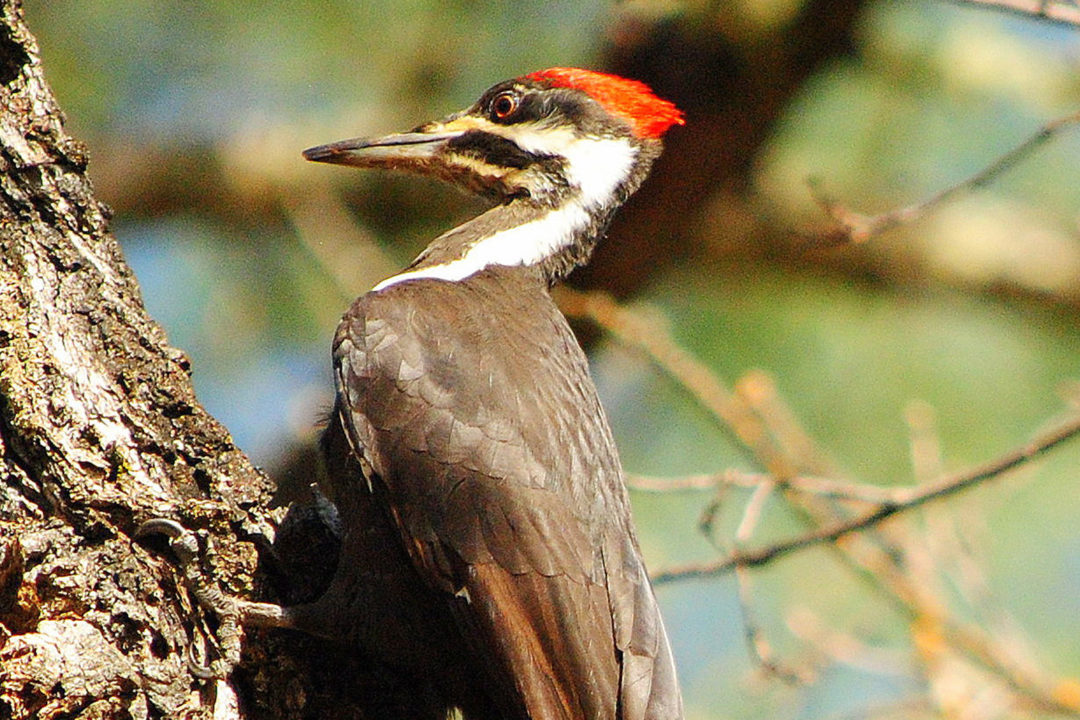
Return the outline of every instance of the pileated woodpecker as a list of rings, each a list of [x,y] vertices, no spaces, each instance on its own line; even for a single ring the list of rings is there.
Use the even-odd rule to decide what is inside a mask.
[[[661,149],[660,138],[671,125],[683,123],[681,111],[639,82],[581,69],[551,68],[494,85],[470,108],[402,134],[337,142],[304,151],[306,159],[369,168],[394,168],[442,178],[496,201],[490,210],[435,239],[412,264],[355,301],[338,328],[332,349],[338,399],[323,441],[330,488],[344,528],[341,558],[329,591],[313,604],[245,614],[248,620],[350,638],[365,654],[415,683],[415,702],[409,717],[442,718],[455,706],[470,720],[676,720],[683,712],[670,646],[639,550],[617,451],[584,355],[549,293],[550,286],[587,260],[618,207],[638,188]]]

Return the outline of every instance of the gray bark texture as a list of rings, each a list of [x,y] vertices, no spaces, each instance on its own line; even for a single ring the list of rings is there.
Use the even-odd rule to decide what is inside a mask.
[[[109,229],[109,210],[93,196],[84,148],[64,131],[62,115],[44,79],[37,44],[25,25],[19,0],[0,0],[0,718],[186,718],[363,717],[347,696],[358,692],[347,667],[350,661],[309,638],[281,631],[249,637],[241,664],[229,679],[201,680],[192,674],[188,655],[215,658],[217,619],[197,606],[164,542],[133,538],[139,523],[153,517],[169,517],[200,534],[202,564],[227,593],[257,598],[266,590],[255,583],[260,556],[273,540],[272,485],[236,447],[227,431],[201,408],[192,390],[187,357],[169,344],[163,331],[145,312],[136,281]]]

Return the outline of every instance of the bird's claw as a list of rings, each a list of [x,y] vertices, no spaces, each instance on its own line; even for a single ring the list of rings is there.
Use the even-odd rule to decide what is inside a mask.
[[[221,667],[221,660],[211,661],[205,663],[199,659],[194,644],[188,646],[187,665],[188,669],[191,674],[201,680],[208,681],[220,679],[228,676],[230,669]]]
[[[135,537],[143,537],[154,534],[162,534],[167,536],[171,539],[175,539],[188,532],[180,523],[168,518],[156,517],[145,521],[136,529]]]
[[[165,518],[153,518],[142,523],[136,531],[135,537],[139,538],[154,535],[165,535],[169,540],[169,545],[178,558],[185,585],[195,598],[201,607],[215,615],[219,621],[217,636],[221,657],[204,665],[196,656],[194,647],[190,646],[187,661],[190,672],[200,679],[208,680],[227,677],[239,662],[241,645],[241,606],[244,602],[226,595],[202,572],[197,561],[199,549],[197,536],[178,522]]]
[[[135,537],[141,538],[153,535],[165,535],[169,540],[169,545],[183,565],[187,565],[196,559],[198,551],[198,543],[195,534],[176,521],[166,518],[159,517],[145,521],[136,530]]]

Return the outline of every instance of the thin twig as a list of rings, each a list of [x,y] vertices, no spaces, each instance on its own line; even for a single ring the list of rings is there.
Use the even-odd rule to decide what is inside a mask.
[[[952,0],[958,4],[987,8],[1011,14],[1034,18],[1056,24],[1071,26],[1075,27],[1080,26],[1080,8],[1073,2],[1050,2],[1046,0]]]
[[[707,367],[675,342],[661,320],[622,307],[608,295],[595,292],[583,293],[561,286],[556,293],[561,310],[568,316],[590,320],[629,346],[636,347],[643,351],[665,372],[692,395],[701,405],[718,419],[722,428],[731,432],[741,449],[748,451],[752,460],[759,462],[774,476],[785,477],[793,474],[791,465],[776,445],[759,417]]]
[[[757,498],[765,494],[761,486],[777,487],[794,508],[822,529],[790,541],[752,551],[737,548],[720,562],[671,569],[653,576],[656,582],[718,575],[734,569],[738,574],[800,548],[828,542],[855,571],[884,591],[912,621],[929,622],[947,645],[1001,678],[1016,694],[1022,705],[1080,718],[1080,689],[1067,682],[1043,678],[1017,663],[999,642],[979,627],[951,619],[939,599],[916,585],[903,564],[904,549],[894,538],[896,526],[877,527],[875,533],[854,534],[900,512],[945,497],[1011,470],[1080,433],[1080,413],[1023,447],[987,463],[921,487],[876,488],[821,478],[807,478],[799,475],[751,474],[734,471],[713,476],[697,476],[675,484],[716,488],[719,493],[734,485],[755,488]],[[662,324],[645,321],[639,312],[619,307],[607,296],[573,294],[566,313],[588,318],[627,343],[638,346],[704,404],[701,391],[719,387],[726,392],[740,418],[752,432],[748,438],[762,444],[783,461],[777,464],[786,469],[802,467],[800,460],[787,455],[788,448],[774,444],[778,433],[754,406],[760,404],[726,391],[710,372],[678,345]],[[834,500],[852,501],[857,491],[875,507],[863,515],[838,520],[845,507]],[[741,601],[748,609],[747,582],[740,582]],[[750,617],[746,633],[756,643],[756,624]],[[794,492],[800,483],[819,492]],[[659,480],[642,483],[656,491]],[[769,667],[768,651],[759,659]],[[689,387],[686,378],[700,384]],[[708,534],[715,547],[711,526]],[[687,363],[694,371],[686,374]]]
[[[751,655],[764,670],[788,684],[802,684],[810,679],[799,673],[777,659],[761,624],[757,621],[754,609],[752,578],[745,568],[737,567],[735,571],[737,582],[739,604],[743,622],[744,636]],[[758,486],[744,507],[743,516],[736,530],[735,538],[737,547],[750,540],[759,523],[768,499],[776,489],[776,483],[763,483]]]
[[[928,697],[922,696],[884,701],[879,703],[871,704],[854,711],[845,711],[832,715],[826,716],[825,720],[885,720],[889,718],[910,718],[916,713],[927,713],[933,710],[934,706]]]
[[[318,266],[330,278],[335,289],[342,298],[350,300],[379,280],[393,273],[395,266],[379,246],[372,234],[351,217],[342,203],[331,190],[322,184],[317,183],[308,186],[307,191],[298,197],[282,197],[282,207],[295,230],[296,238]]]
[[[825,235],[831,244],[847,242],[859,244],[896,227],[909,224],[921,218],[938,206],[960,194],[981,187],[1018,163],[1037,148],[1052,138],[1063,129],[1080,123],[1080,112],[1075,112],[1048,123],[1019,145],[1000,156],[989,165],[963,181],[938,192],[915,204],[876,215],[865,215],[852,211],[824,195],[814,181],[810,181],[810,190],[819,206],[836,222],[837,228]]]
[[[712,474],[700,474],[672,477],[652,476],[629,474],[625,477],[628,488],[639,491],[654,493],[663,493],[687,491],[716,490],[719,486],[728,485],[733,485],[745,487],[758,484],[754,482],[744,484],[736,480],[729,478],[730,470],[722,473]]]
[[[825,475],[836,473],[833,465],[824,452],[816,443],[781,396],[771,375],[761,370],[749,370],[736,383],[736,393],[757,416],[768,430],[776,445],[792,465],[798,468],[799,473]]]
[[[900,677],[910,672],[910,657],[905,653],[872,645],[850,634],[837,631],[831,628],[809,608],[801,607],[791,611],[786,619],[786,624],[794,636],[810,645],[827,660],[881,676]]]
[[[756,549],[734,551],[726,557],[713,562],[675,567],[657,572],[652,579],[657,584],[683,579],[709,577],[724,574],[739,566],[760,566],[793,552],[835,540],[843,536],[875,525],[895,515],[963,491],[1018,467],[1073,438],[1080,435],[1080,414],[1071,418],[1027,444],[984,464],[945,477],[924,487],[906,488],[896,493],[898,500],[882,504],[873,510],[812,531],[791,539]]]
[[[627,475],[626,482],[629,488],[638,491],[656,493],[708,490],[729,486],[752,489],[766,483],[778,483],[786,489],[805,494],[847,501],[854,501],[877,505],[900,502],[908,491],[908,487],[885,487],[856,483],[824,477],[797,475],[780,482],[778,478],[766,473],[754,473],[731,469],[718,473],[668,477],[660,477],[640,475]]]

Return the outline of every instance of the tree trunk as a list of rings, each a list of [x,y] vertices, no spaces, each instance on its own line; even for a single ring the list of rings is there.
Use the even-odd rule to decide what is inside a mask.
[[[243,662],[230,680],[198,680],[190,669],[189,655],[214,657],[216,619],[197,606],[163,543],[132,540],[137,526],[149,517],[169,517],[200,533],[202,563],[227,593],[256,596],[257,549],[271,545],[275,517],[269,509],[272,485],[236,447],[227,431],[201,408],[192,390],[188,358],[169,345],[163,331],[145,312],[136,281],[108,227],[110,211],[93,196],[84,148],[65,132],[60,111],[43,77],[38,50],[15,0],[0,0],[0,403],[0,718],[361,717],[354,703],[330,681],[348,660],[314,640],[279,631],[248,641]]]

